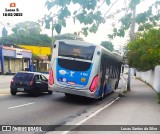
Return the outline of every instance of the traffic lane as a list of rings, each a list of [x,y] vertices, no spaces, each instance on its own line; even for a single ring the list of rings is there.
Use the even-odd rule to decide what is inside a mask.
[[[84,112],[87,106],[87,105],[78,105],[78,103],[73,103],[70,99],[68,100],[64,95],[60,94],[58,94],[58,95],[50,97],[39,98],[34,101],[36,102],[32,105],[28,105],[23,107],[19,107],[12,109],[8,109],[8,107],[6,107],[5,112],[1,113],[0,114],[1,117],[0,124],[7,124],[21,125],[21,124],[25,125],[29,125],[48,124],[64,124],[67,120]],[[29,100],[29,102],[32,102],[34,100]],[[82,103],[83,104],[83,100]]]
[[[10,94],[1,95],[0,98],[0,111],[2,111],[4,109],[18,105],[24,104],[32,102],[34,102],[37,98],[32,95],[25,93],[18,93],[14,96]],[[46,93],[42,94],[45,95],[49,95]],[[40,98],[42,96],[41,94]]]
[[[26,98],[28,99],[27,103],[21,103],[19,102],[24,102],[23,99],[24,98],[29,96],[25,95],[21,98],[18,96],[16,96],[17,106],[30,103],[34,103],[33,104],[27,105],[21,107],[17,107],[12,109],[8,109],[9,107],[7,106],[3,106],[3,110],[0,111],[0,115],[1,121],[0,119],[0,124],[15,125],[62,125],[85,113],[86,113],[91,109],[101,105],[102,104],[107,102],[107,96],[102,102],[95,100],[82,97],[66,98],[63,94],[59,93],[55,93],[51,96],[47,95],[42,95],[41,97],[35,98]],[[16,106],[14,102],[14,104],[10,103],[10,107]],[[112,99],[113,94],[112,94],[108,96]],[[10,102],[12,102],[13,98],[11,99],[10,97]]]

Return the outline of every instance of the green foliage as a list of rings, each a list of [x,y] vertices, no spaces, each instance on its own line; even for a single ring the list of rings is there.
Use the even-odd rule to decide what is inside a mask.
[[[112,52],[114,49],[112,42],[108,41],[102,41],[100,45],[104,47],[110,51]]]
[[[140,3],[140,0],[130,0],[129,7],[132,9],[134,9],[136,6],[137,5]]]
[[[18,23],[12,28],[12,30],[16,35],[19,29],[23,29],[27,32],[25,33],[32,34],[40,34],[41,31],[39,23],[34,22],[30,21],[26,21]]]
[[[60,34],[61,30],[61,28],[62,28],[60,24],[56,24],[55,28],[57,33]]]
[[[87,27],[82,28],[81,34],[82,32],[86,37],[88,34],[88,32],[96,33],[98,29],[99,25],[99,24],[104,23],[104,18],[101,12],[102,11],[97,10],[97,6],[98,2],[97,0],[64,0],[50,1],[48,0],[45,4],[49,11],[51,8],[58,7],[59,7],[59,9],[56,14],[53,14],[51,10],[50,15],[45,15],[44,19],[45,23],[45,28],[50,29],[51,23],[53,23],[53,26],[58,34],[60,34],[62,27],[66,27],[66,23],[65,20],[69,17],[73,17],[73,21],[78,20],[81,24],[88,25]],[[70,10],[68,6],[69,4],[70,6],[71,2],[80,6],[80,9],[75,10],[73,13]],[[110,0],[106,0],[106,5],[110,5]],[[61,22],[63,23],[58,23]]]
[[[111,1],[110,0],[106,0],[107,5],[110,5],[111,3]]]
[[[6,37],[8,34],[8,32],[5,27],[3,27],[2,32],[2,37]]]
[[[50,11],[49,15],[45,15],[44,19],[45,23],[45,26],[47,29],[54,28],[59,35],[60,33],[62,28],[67,26],[66,25],[66,19],[72,17],[73,19],[74,25],[77,19],[80,23],[86,25],[82,28],[81,33],[83,33],[86,37],[89,33],[96,33],[100,25],[106,22],[106,20],[110,14],[109,15],[110,8],[114,7],[114,3],[117,1],[107,0],[102,1],[100,0],[52,0],[47,0],[46,4],[45,4],[49,11]],[[133,21],[139,25],[139,30],[142,31],[148,30],[154,27],[159,26],[159,22],[160,18],[159,9],[160,1],[156,0],[153,4],[149,6],[148,10],[139,14],[136,15],[136,18],[133,18],[133,14],[132,12],[136,7],[137,5],[141,3],[141,0],[129,0],[128,3],[127,7],[122,9],[117,10],[115,14],[114,14],[110,16],[115,16],[122,11],[125,11],[125,15],[120,19],[121,26],[115,27],[113,27],[113,33],[108,35],[108,36],[111,40],[117,36],[124,37],[127,30],[130,28]],[[105,4],[106,10],[107,11],[102,10],[101,8],[103,5],[103,8]],[[72,6],[76,5],[76,8],[72,7],[71,9],[70,6],[72,3]],[[153,15],[153,10],[158,12],[154,12],[154,14]],[[64,23],[59,23],[59,22],[63,22]],[[57,10],[56,14],[55,10]],[[73,11],[71,10],[76,9]],[[53,22],[53,27],[52,25]]]
[[[160,2],[157,2],[160,0],[158,0],[153,4],[150,6],[149,7],[147,11],[137,14],[135,18],[133,18],[132,13],[133,10],[135,9],[136,5],[140,4],[140,0],[130,0],[129,7],[132,10],[127,10],[128,12],[125,16],[121,18],[120,23],[121,21],[121,26],[118,31],[113,31],[113,34],[108,35],[109,38],[112,39],[117,36],[124,37],[125,33],[131,26],[133,21],[135,21],[135,24],[138,24],[138,31],[143,31],[143,32],[147,30],[149,30],[155,27],[158,27],[160,23],[160,15],[158,9],[158,5],[160,5]],[[156,15],[155,12],[153,15],[153,10],[157,10],[157,11]]]
[[[58,18],[59,20],[63,20],[69,16],[71,15],[71,14],[67,7],[64,8],[64,10],[63,8],[59,14]]]
[[[55,5],[56,5],[56,2],[54,1],[48,1],[50,0],[46,1],[45,6],[47,6],[48,11],[49,10]]]
[[[137,70],[142,71],[146,71],[152,69],[156,68],[154,67],[160,64],[160,40],[159,42],[160,36],[160,29],[150,29],[150,30],[146,32],[143,34],[138,33],[136,39],[131,42],[127,45],[127,58],[130,66],[137,69]]]
[[[131,21],[132,13],[130,13],[128,14],[121,19],[122,26],[124,27],[124,30],[126,30],[130,27],[131,23]]]
[[[12,34],[6,37],[2,37],[0,40],[0,44],[23,44],[32,45],[45,46],[49,46],[51,45],[51,41],[50,37],[47,36],[49,35],[43,34],[36,34],[32,35],[28,34],[19,34],[21,35],[17,34]]]
[[[40,30],[40,25],[38,23],[30,21],[24,21],[26,22],[22,22],[15,25],[12,29],[12,31],[15,33],[5,37],[2,37],[0,40],[0,45],[1,43],[6,44],[20,44],[35,45],[46,46],[50,46],[51,44],[51,38],[47,36],[49,35],[44,34],[40,34],[41,28]],[[60,29],[58,28],[56,29],[60,31]]]
[[[67,34],[63,34],[54,36],[55,39],[58,40],[62,40],[66,39],[73,40],[83,40],[83,38],[82,38],[77,35],[69,33],[65,33]]]

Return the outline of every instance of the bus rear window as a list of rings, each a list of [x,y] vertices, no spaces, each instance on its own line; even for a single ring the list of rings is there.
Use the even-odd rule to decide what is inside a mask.
[[[72,44],[74,45],[70,44],[67,44],[63,42],[59,42],[59,51],[58,55],[61,56],[69,57],[74,58],[76,58],[88,60],[92,60],[95,49],[95,46],[79,46]]]
[[[90,69],[91,65],[91,63],[79,61],[70,60],[66,59],[60,59],[59,57],[58,62],[58,64],[63,68],[74,71],[86,71]]]

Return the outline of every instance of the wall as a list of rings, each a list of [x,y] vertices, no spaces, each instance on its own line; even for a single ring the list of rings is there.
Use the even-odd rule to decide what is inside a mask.
[[[2,73],[7,74],[5,73],[9,72],[9,59],[5,59],[4,62],[4,72]]]
[[[137,72],[136,75],[137,77],[144,81],[148,83],[158,92],[160,92],[160,66],[156,66],[154,70],[152,70],[145,72]]]
[[[51,48],[49,47],[36,46],[22,45],[18,45],[21,47],[28,50],[33,51],[31,52],[37,55],[51,55]]]
[[[25,69],[24,66],[24,58],[28,65],[27,68],[29,68],[32,56],[32,52],[28,50],[14,48],[12,47],[0,46],[0,54],[1,64],[1,68],[0,73],[2,74],[15,73],[19,71],[23,71]],[[26,63],[25,66],[26,68]]]
[[[24,71],[23,68],[22,62],[23,64],[22,59],[10,59],[11,65],[11,72],[14,73],[18,72],[19,71]]]

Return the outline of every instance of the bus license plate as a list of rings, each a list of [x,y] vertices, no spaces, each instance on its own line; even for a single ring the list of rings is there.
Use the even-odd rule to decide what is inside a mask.
[[[24,91],[24,88],[17,88],[17,91]]]

